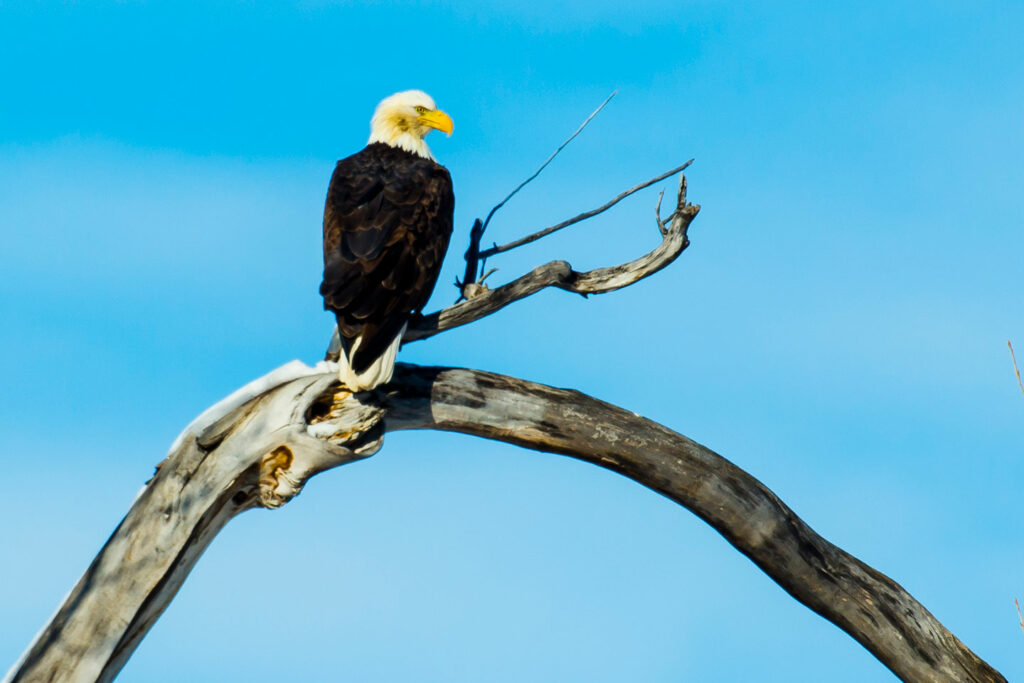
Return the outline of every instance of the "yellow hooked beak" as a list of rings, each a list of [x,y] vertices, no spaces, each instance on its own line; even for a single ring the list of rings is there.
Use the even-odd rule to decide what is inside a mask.
[[[452,133],[453,129],[453,121],[446,113],[440,110],[428,111],[419,116],[418,120],[431,128],[445,132],[449,137]]]

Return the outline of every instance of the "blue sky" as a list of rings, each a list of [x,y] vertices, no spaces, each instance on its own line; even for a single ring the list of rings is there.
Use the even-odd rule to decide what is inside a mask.
[[[489,237],[504,241],[578,213],[692,156],[690,199],[703,205],[684,256],[668,270],[628,290],[587,300],[548,291],[478,323],[408,347],[401,356],[412,363],[466,365],[582,390],[662,422],[720,452],[765,482],[820,533],[901,583],[967,644],[1013,681],[1024,676],[1024,643],[1012,602],[1024,593],[1020,514],[1024,401],[1013,377],[1005,340],[1016,339],[1024,357],[1022,226],[1024,222],[1024,7],[1010,2],[613,3],[573,0],[560,3],[0,3],[0,233],[6,256],[0,278],[3,462],[9,480],[0,510],[0,663],[12,662],[85,568],[180,429],[213,401],[288,360],[320,358],[332,324],[318,297],[321,204],[334,161],[362,147],[375,102],[398,89],[425,88],[455,120],[455,135],[429,141],[455,181],[457,233],[432,305],[450,304],[469,226],[527,174],[614,88],[620,94],[576,141],[493,221]],[[889,681],[893,676],[850,638],[794,601],[690,513],[623,478],[570,460],[454,434],[392,434],[375,458],[322,475],[280,512],[248,512],[224,530],[122,673],[122,680],[499,681]],[[631,259],[656,245],[652,188],[597,219],[493,261],[499,283],[553,257],[587,268]]]

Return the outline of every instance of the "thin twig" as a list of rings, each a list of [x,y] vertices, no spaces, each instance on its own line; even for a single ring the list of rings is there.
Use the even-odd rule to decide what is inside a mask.
[[[497,210],[504,206],[513,196],[530,182],[535,179],[568,144],[583,131],[589,123],[608,103],[617,93],[616,89],[588,116],[572,135],[567,138],[546,160],[534,173],[515,188],[498,204],[491,209],[485,221],[476,219],[471,230],[469,244],[465,256],[466,265],[462,281],[456,280],[456,285],[460,291],[460,295],[456,303],[466,298],[467,287],[471,284],[477,283],[477,272],[486,268],[486,262],[480,268],[479,261],[480,243],[487,226]]]
[[[1023,632],[1024,630],[1024,615],[1022,615],[1020,604],[1017,598],[1014,599],[1018,615],[1019,623]]]
[[[667,233],[667,228],[661,217],[661,206],[664,193],[664,188],[659,193],[655,209],[656,219],[660,234],[664,237]]]
[[[611,208],[625,198],[635,193],[682,171],[693,163],[693,158],[684,164],[625,191],[601,207],[585,212],[565,221],[509,243],[498,246],[494,246],[478,253],[480,258],[485,259],[498,253],[502,253],[537,240],[559,230],[597,215]]]
[[[535,172],[521,183],[506,196],[502,201],[492,208],[484,222],[480,231],[481,236],[486,229],[489,223],[496,211],[503,207],[509,200],[531,181],[535,179],[568,144],[576,137],[580,134],[589,123],[610,101],[617,93],[616,89],[588,116],[572,135],[571,135],[552,153]]]
[[[1008,339],[1007,343],[1010,351],[1013,364],[1020,389],[1021,387],[1022,394],[1024,394],[1024,384],[1021,380],[1021,375],[1017,365],[1012,344]],[[1024,623],[1022,623],[1022,628],[1024,628]]]

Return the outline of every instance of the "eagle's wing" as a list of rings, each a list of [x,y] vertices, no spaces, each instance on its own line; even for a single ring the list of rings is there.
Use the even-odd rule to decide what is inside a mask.
[[[361,340],[349,360],[354,371],[361,372],[370,366],[397,336],[413,312],[418,312],[427,302],[438,277],[452,230],[454,199],[450,176],[442,166],[399,150],[374,145],[338,163],[329,185],[324,217],[324,277],[320,288],[325,308],[336,313],[342,343],[348,353],[357,339]]]

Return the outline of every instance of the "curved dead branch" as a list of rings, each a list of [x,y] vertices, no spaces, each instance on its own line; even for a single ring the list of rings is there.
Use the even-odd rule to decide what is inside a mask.
[[[403,339],[405,343],[427,338],[444,331],[470,323],[500,310],[511,303],[525,298],[550,286],[585,295],[605,293],[628,286],[661,270],[673,262],[689,244],[687,233],[689,226],[700,210],[700,206],[687,203],[687,189],[686,178],[683,174],[680,178],[676,207],[657,247],[643,256],[627,263],[583,272],[575,271],[567,261],[553,261],[538,267],[513,281],[494,289],[478,285],[470,285],[476,288],[467,300],[415,320],[409,326]],[[659,233],[663,224],[659,220]]]
[[[760,481],[713,451],[660,424],[577,391],[556,388],[496,374],[471,370],[400,366],[386,415],[387,429],[435,429],[458,432],[503,441],[535,450],[566,455],[622,474],[684,506],[709,524],[792,596],[855,638],[903,681],[966,682],[1000,682],[1006,679],[971,651],[899,584],[821,537]]]
[[[341,389],[331,363],[312,369],[295,362],[251,385],[261,390],[242,394],[245,400],[223,402],[190,428],[141,493],[122,522],[57,613],[6,680],[13,681],[111,681],[182,584],[194,564],[219,530],[235,515],[253,507],[279,507],[299,493],[308,478],[321,471],[372,455],[380,448],[385,430],[435,429],[465,433],[577,458],[622,474],[670,498],[703,518],[790,594],[853,636],[904,681],[993,682],[1006,680],[973,653],[895,582],[823,539],[759,481],[709,449],[657,423],[581,393],[480,371],[400,365],[386,390],[355,395]]]

